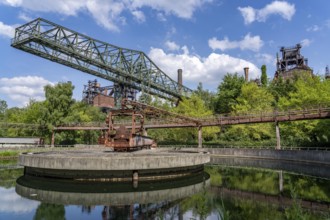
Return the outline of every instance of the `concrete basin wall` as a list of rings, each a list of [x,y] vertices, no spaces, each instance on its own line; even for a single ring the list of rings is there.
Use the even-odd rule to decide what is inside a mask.
[[[317,163],[330,164],[330,151],[317,151],[311,150],[307,151],[303,150],[290,150],[256,149],[249,149],[227,148],[203,148],[203,150],[210,153],[211,157],[216,156],[240,157],[255,158],[265,159],[284,160],[297,161],[302,162]]]
[[[195,149],[194,151],[146,150],[132,152],[118,153],[110,151],[91,149],[89,150],[42,152],[38,153],[24,153],[19,156],[19,164],[25,167],[24,175],[58,178],[86,180],[101,181],[119,181],[142,180],[144,181],[162,179],[171,179],[197,173],[203,172],[203,165],[210,162],[210,155],[206,152],[199,152]]]
[[[178,152],[174,153],[170,152],[153,152],[151,151],[147,153],[118,153],[94,151],[90,151],[50,152],[21,154],[19,157],[19,164],[26,167],[42,168],[47,169],[72,170],[139,170],[162,169],[186,167],[201,165],[210,162],[210,155],[203,153],[190,153],[184,152],[182,153]]]

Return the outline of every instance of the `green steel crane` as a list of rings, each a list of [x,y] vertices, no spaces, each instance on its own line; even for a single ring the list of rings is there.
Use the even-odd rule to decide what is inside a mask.
[[[93,75],[113,82],[116,88],[114,96],[118,103],[129,95],[140,91],[163,98],[171,100],[177,100],[181,97],[189,97],[192,91],[188,88],[175,81],[165,74],[145,53],[140,51],[123,48],[98,40],[92,38],[46,20],[42,18],[38,18],[15,29],[15,37],[12,39],[11,46],[24,51]]]

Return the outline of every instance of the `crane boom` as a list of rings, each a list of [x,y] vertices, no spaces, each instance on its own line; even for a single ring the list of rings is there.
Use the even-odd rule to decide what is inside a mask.
[[[189,97],[192,91],[188,88],[179,84],[164,73],[144,52],[123,48],[98,40],[92,38],[46,20],[42,18],[38,18],[15,29],[15,36],[12,40],[11,45],[16,48],[44,58],[96,76],[113,82],[120,85],[125,89],[132,89],[171,100],[176,100],[182,97]]]

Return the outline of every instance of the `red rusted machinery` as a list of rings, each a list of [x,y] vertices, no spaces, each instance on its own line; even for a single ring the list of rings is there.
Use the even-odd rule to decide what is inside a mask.
[[[103,144],[107,147],[112,147],[116,151],[129,151],[142,149],[146,148],[147,149],[158,147],[155,141],[145,135],[146,132],[143,126],[144,122],[144,116],[142,112],[132,108],[130,109],[125,108],[117,110],[111,110],[108,114],[106,121],[106,124],[108,128],[107,130],[103,132],[99,139],[99,144]],[[116,127],[115,128],[114,123],[115,118],[122,118],[124,117],[131,117],[132,121],[131,129],[126,128],[123,124]]]

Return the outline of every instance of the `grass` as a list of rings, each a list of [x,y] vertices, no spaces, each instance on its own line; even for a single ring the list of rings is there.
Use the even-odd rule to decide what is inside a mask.
[[[0,151],[0,157],[14,157],[18,156],[20,152],[18,151],[11,150],[8,150],[4,151]]]

